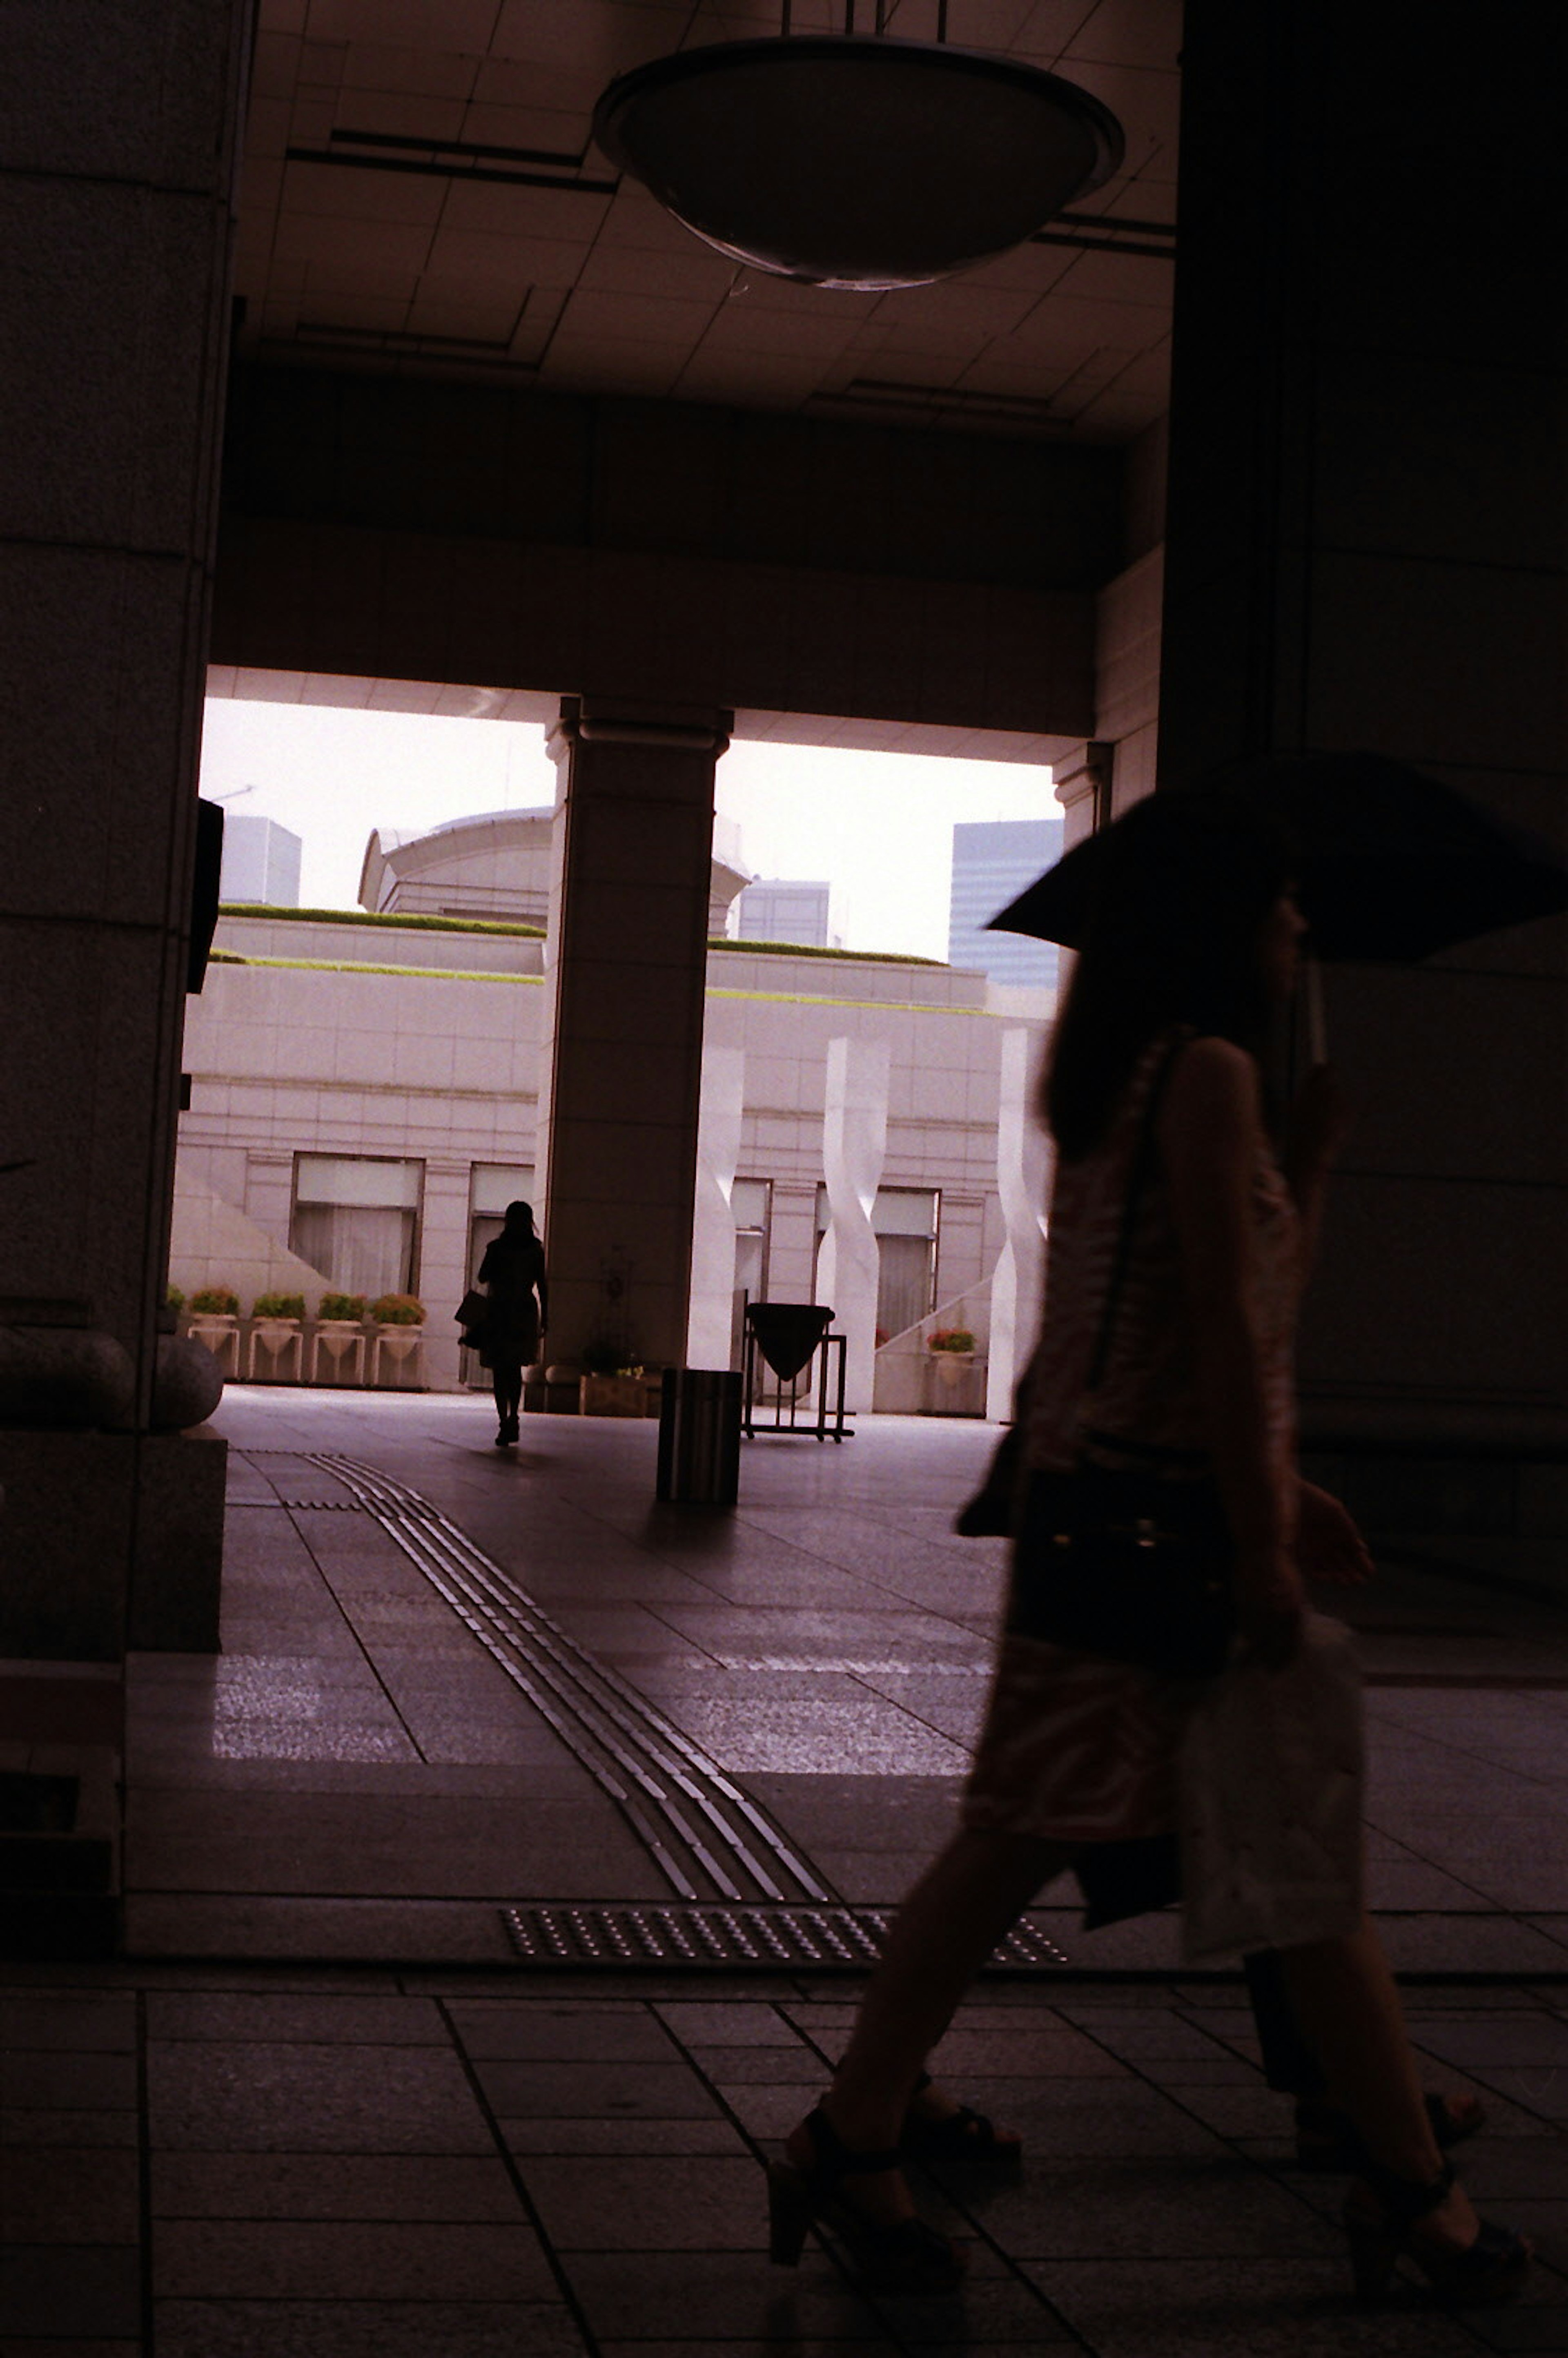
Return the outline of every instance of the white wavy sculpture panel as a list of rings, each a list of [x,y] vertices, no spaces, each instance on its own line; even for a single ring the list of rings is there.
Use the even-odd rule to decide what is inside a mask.
[[[687,1361],[692,1368],[724,1369],[731,1365],[736,1256],[736,1234],[731,1199],[741,1141],[745,1051],[705,1046],[702,1053]]]
[[[1038,1035],[1021,1028],[1006,1031],[1001,1043],[998,1139],[998,1179],[1006,1238],[992,1278],[986,1415],[996,1422],[1011,1418],[1014,1388],[1033,1349],[1040,1320],[1050,1155],[1048,1140],[1034,1109],[1033,1086]]]
[[[827,1065],[824,1139],[824,1168],[830,1221],[819,1252],[816,1299],[835,1310],[834,1328],[846,1336],[846,1405],[851,1410],[870,1411],[872,1398],[880,1253],[871,1217],[886,1152],[890,1060],[888,1044],[839,1036],[829,1042]]]

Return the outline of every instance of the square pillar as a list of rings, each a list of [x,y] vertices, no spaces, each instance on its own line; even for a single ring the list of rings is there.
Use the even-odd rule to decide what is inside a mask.
[[[615,1344],[649,1365],[682,1364],[687,1332],[717,759],[728,745],[730,714],[712,710],[658,712],[589,697],[566,699],[549,744],[561,773],[546,959],[549,1015],[541,1075],[539,1165],[550,1295],[550,1359],[564,1363],[599,1343]]]
[[[1560,11],[1519,11],[1465,43],[1433,39],[1402,0],[1188,0],[1185,20],[1160,746],[1162,785],[1233,756],[1369,748],[1451,780],[1498,812],[1559,838],[1568,819],[1562,632],[1565,600],[1562,509],[1568,449],[1559,268],[1568,215],[1559,122],[1568,28]],[[1532,1449],[1568,1454],[1568,1049],[1563,920],[1498,933],[1417,967],[1329,969],[1330,1046],[1357,1118],[1334,1183],[1302,1340],[1304,1429],[1310,1438],[1526,1461]]]
[[[8,347],[0,396],[0,592],[10,686],[3,714],[5,793],[0,801],[0,1100],[7,1109],[0,1190],[0,1321],[25,1330],[68,1320],[108,1338],[130,1363],[123,1447],[87,1429],[48,1440],[81,1541],[59,1573],[70,1610],[7,1624],[9,1650],[113,1654],[124,1642],[135,1563],[155,1545],[164,1485],[143,1445],[151,1420],[157,1311],[166,1282],[229,301],[233,186],[253,22],[250,0],[118,0],[114,7],[39,0],[10,13],[0,155]]]

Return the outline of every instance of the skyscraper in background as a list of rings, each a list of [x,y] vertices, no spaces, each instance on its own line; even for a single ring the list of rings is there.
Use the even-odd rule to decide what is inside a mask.
[[[842,947],[841,938],[834,925],[833,889],[827,882],[758,879],[746,886],[737,899],[733,929],[739,939],[766,941],[821,948]]]
[[[297,907],[299,902],[302,838],[270,818],[226,814],[219,897],[224,902]]]
[[[1057,981],[1058,947],[1017,936],[985,931],[986,922],[1062,855],[1064,821],[1060,818],[958,823],[954,826],[948,957],[952,965],[982,970],[997,983],[1054,989]]]

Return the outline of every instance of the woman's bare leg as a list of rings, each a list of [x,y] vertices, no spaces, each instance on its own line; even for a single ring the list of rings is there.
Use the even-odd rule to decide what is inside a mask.
[[[1372,2160],[1401,2179],[1428,2185],[1439,2176],[1444,2160],[1432,2130],[1404,2021],[1402,2005],[1375,1928],[1365,1918],[1358,1931],[1346,1939],[1316,1942],[1284,1952],[1281,1959],[1291,2006],[1326,2073],[1333,2100],[1351,2118]],[[1475,2212],[1458,2187],[1433,2217],[1433,2229],[1445,2239],[1466,2244],[1475,2232]]]
[[[1028,1836],[963,1828],[938,1855],[901,1906],[823,2109],[847,2147],[861,2152],[895,2147],[914,2082],[980,1965],[1043,1886],[1071,1863],[1071,1847]],[[901,2179],[892,2172],[855,2180],[855,2201],[871,2215],[901,2216],[911,2208]],[[798,2128],[788,2143],[792,2158],[804,2166],[811,2159],[810,2137]]]

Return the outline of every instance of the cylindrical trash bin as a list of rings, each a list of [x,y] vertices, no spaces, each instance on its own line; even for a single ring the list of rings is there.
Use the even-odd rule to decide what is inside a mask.
[[[737,1503],[742,1381],[739,1371],[666,1368],[663,1376],[655,1497],[661,1501],[730,1506]]]

